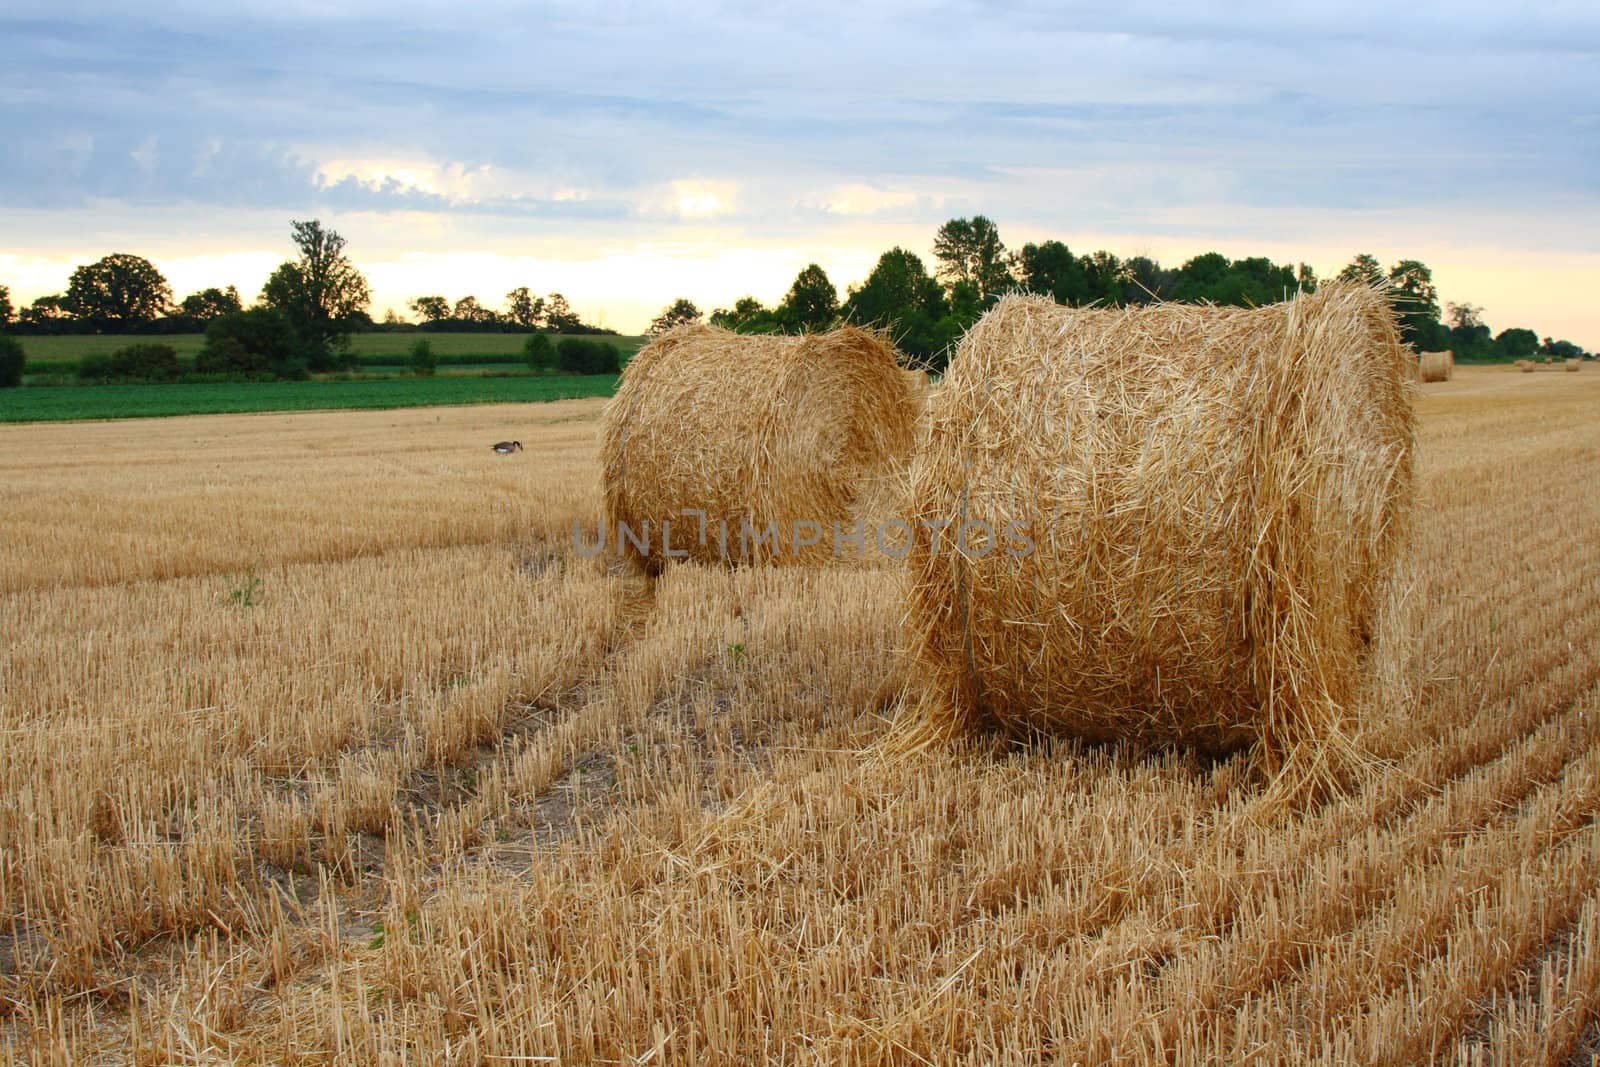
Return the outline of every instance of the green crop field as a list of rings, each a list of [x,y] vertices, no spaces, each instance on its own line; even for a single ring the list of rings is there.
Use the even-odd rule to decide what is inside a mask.
[[[527,334],[507,333],[415,332],[356,333],[352,338],[351,351],[368,366],[373,357],[392,357],[395,365],[402,363],[407,352],[418,339],[426,339],[440,358],[469,356],[490,364],[509,357],[520,358]],[[191,362],[204,343],[204,334],[183,334],[151,336],[100,335],[25,336],[22,340],[31,372],[68,373],[85,355],[106,354],[133,343],[159,343],[171,345],[183,361]],[[643,337],[600,335],[593,338],[615,344],[626,358],[645,342]]]
[[[290,382],[156,385],[46,386],[0,391],[0,423],[73,420],[95,420],[199,414],[394,408],[513,402],[533,402],[609,395],[615,388],[616,376],[484,376],[480,374],[419,379],[325,380]]]

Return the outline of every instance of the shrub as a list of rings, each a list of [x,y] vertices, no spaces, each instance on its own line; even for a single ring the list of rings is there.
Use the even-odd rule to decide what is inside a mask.
[[[128,381],[174,382],[182,371],[176,351],[172,346],[158,343],[137,343],[114,351],[110,358],[111,378]]]
[[[547,334],[536,333],[529,336],[524,343],[522,351],[525,360],[530,369],[537,371],[550,371],[558,366],[557,350]]]
[[[282,311],[267,306],[217,316],[206,328],[206,347],[210,348],[226,339],[232,339],[260,362],[251,364],[257,368],[245,373],[257,373],[259,369],[267,369],[279,378],[300,379],[307,377],[307,357],[290,321]]]
[[[235,336],[220,336],[213,338],[208,334],[207,341],[195,358],[195,371],[197,375],[231,378],[248,378],[270,373],[270,360],[266,355],[252,351]]]
[[[76,371],[76,375],[80,381],[92,383],[103,383],[111,381],[113,376],[111,357],[105,354],[89,354],[81,358]]]
[[[0,335],[0,389],[21,386],[25,362],[25,355],[21,342],[12,336]]]
[[[425,339],[419,339],[412,344],[409,350],[406,361],[407,368],[418,376],[433,376],[438,363],[438,358],[429,341]]]
[[[609,343],[579,338],[564,338],[557,346],[559,368],[563,371],[578,374],[620,374],[620,354],[618,349]]]

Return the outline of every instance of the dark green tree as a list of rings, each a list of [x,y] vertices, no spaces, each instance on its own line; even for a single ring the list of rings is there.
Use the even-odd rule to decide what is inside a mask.
[[[0,388],[14,388],[22,384],[26,360],[24,349],[20,340],[10,335],[0,334]]]
[[[449,319],[451,314],[450,302],[443,295],[429,295],[417,297],[407,302],[407,306],[423,321],[429,323],[439,322]]]
[[[452,309],[451,318],[458,322],[479,325],[488,325],[497,321],[498,317],[493,310],[483,306],[474,295],[468,295],[457,301]]]
[[[506,293],[507,307],[506,318],[524,328],[533,329],[538,327],[543,316],[545,303],[543,298],[533,295],[527,286],[523,286]]]
[[[14,312],[8,287],[0,284],[0,330],[4,329],[12,320]]]
[[[561,370],[570,373],[587,375],[604,374],[614,374],[620,371],[620,353],[614,345],[606,342],[584,338],[567,337],[557,343],[558,364]]]
[[[851,288],[842,309],[845,319],[859,324],[877,326],[889,330],[900,350],[924,364],[935,364],[948,342],[948,331],[942,323],[949,313],[943,289],[927,271],[921,259],[910,251],[897,247],[881,255],[873,270],[860,286]]]
[[[1120,275],[1121,283],[1120,302],[1127,305],[1142,305],[1170,298],[1178,283],[1178,271],[1161,268],[1159,263],[1148,257],[1137,256],[1124,261]]]
[[[261,292],[264,303],[285,313],[299,338],[313,370],[331,369],[336,361],[335,352],[346,353],[354,315],[365,310],[370,303],[370,290],[366,279],[345,254],[346,240],[316,220],[292,222],[292,234],[300,257],[275,269]]]
[[[1376,258],[1366,252],[1355,256],[1352,261],[1339,271],[1337,278],[1343,281],[1359,281],[1374,285],[1381,284],[1386,278]]]
[[[778,310],[779,317],[787,331],[824,331],[833,324],[839,313],[839,302],[837,290],[820,265],[812,262],[799,272]]]
[[[1105,250],[1099,250],[1080,259],[1084,280],[1083,304],[1097,303],[1107,305],[1117,305],[1121,300],[1123,269],[1121,262],[1117,256]]]
[[[122,381],[159,383],[176,381],[182,369],[175,349],[169,345],[157,343],[137,343],[114,351],[110,357],[110,373],[112,378]]]
[[[111,332],[126,332],[163,314],[171,302],[172,292],[166,280],[153,264],[139,256],[119,253],[107,256],[91,264],[79,266],[72,274],[65,297],[65,309],[96,329]]]
[[[1495,341],[1501,355],[1506,358],[1529,358],[1538,351],[1540,344],[1539,336],[1532,330],[1521,328],[1508,328],[1495,337]]]
[[[1015,282],[1008,269],[1006,250],[995,224],[985,216],[977,215],[970,219],[951,219],[936,232],[932,252],[938,261],[937,276],[951,293],[957,284],[964,282],[971,284],[985,303],[990,302]]]
[[[1041,295],[1048,295],[1063,305],[1074,305],[1084,303],[1085,285],[1083,268],[1066,244],[1058,240],[1048,240],[1041,243],[1027,243],[1014,258],[1020,283],[1027,291]]]
[[[212,287],[186,296],[178,307],[181,314],[194,320],[197,324],[204,325],[218,316],[242,310],[242,302],[236,286],[230,285],[224,290]]]
[[[37,332],[46,333],[64,332],[74,324],[74,318],[67,306],[66,298],[58,293],[36,298],[30,305],[19,312],[18,321],[31,327]]]
[[[709,318],[709,324],[737,332],[751,334],[771,334],[781,332],[782,326],[776,311],[766,307],[755,297],[748,295],[737,299],[732,309],[715,308]]]
[[[433,376],[438,364],[438,356],[434,351],[430,341],[425,338],[418,338],[410,347],[407,355],[406,366],[414,374],[418,376]]]
[[[566,298],[560,292],[552,292],[546,302],[544,318],[546,328],[552,333],[575,333],[583,331],[584,325],[581,319],[571,308]]]
[[[197,359],[197,370],[206,367],[201,373],[237,373],[251,375],[265,371],[281,378],[296,379],[305,377],[308,362],[292,324],[283,312],[274,307],[255,307],[244,311],[228,313],[212,320],[206,327],[206,343]],[[250,354],[250,359],[240,359],[233,345]],[[214,348],[219,350],[209,357],[206,352]]]
[[[539,372],[554,370],[558,365],[557,350],[546,333],[534,333],[527,338],[523,346],[523,356],[530,369]]]
[[[1429,345],[1437,331],[1440,313],[1437,291],[1429,268],[1419,261],[1407,259],[1398,262],[1391,269],[1388,277],[1393,287],[1392,296],[1405,340],[1423,350],[1431,350]]]
[[[700,309],[687,298],[678,298],[664,309],[651,323],[645,336],[655,337],[679,326],[701,322],[702,316]]]

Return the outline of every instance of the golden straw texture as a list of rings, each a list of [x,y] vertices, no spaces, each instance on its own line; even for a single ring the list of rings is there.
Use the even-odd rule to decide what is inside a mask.
[[[1437,352],[1423,352],[1420,357],[1421,380],[1425,382],[1444,382],[1452,379],[1454,371],[1454,361],[1453,352],[1448,350]]]
[[[1128,310],[1070,309],[1040,298],[1004,298],[966,337],[931,405],[930,442],[911,467],[914,536],[907,609],[908,639],[923,695],[907,712],[896,744],[916,748],[980,728],[1186,745],[1221,752],[1260,740],[1272,766],[1303,741],[1347,739],[1355,708],[1380,672],[1373,646],[1387,619],[1399,619],[1397,570],[1412,499],[1414,425],[1408,359],[1384,292],[1336,282],[1282,304],[1253,309],[1168,304]]]
[[[629,363],[603,417],[602,454],[608,527],[614,537],[619,524],[649,532],[650,548],[642,554],[633,540],[619,539],[622,552],[652,573],[660,569],[662,524],[671,523],[671,548],[705,562],[819,563],[835,552],[834,523],[850,527],[858,499],[878,480],[902,478],[923,406],[922,392],[902,370],[885,334],[853,327],[805,336],[742,335],[708,325],[679,327],[646,346]]]

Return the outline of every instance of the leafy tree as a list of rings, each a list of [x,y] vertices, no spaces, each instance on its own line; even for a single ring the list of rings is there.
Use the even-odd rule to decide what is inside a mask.
[[[168,345],[156,343],[138,343],[113,351],[110,358],[110,371],[113,378],[125,381],[168,382],[176,381],[182,370],[176,350]]]
[[[951,292],[958,283],[966,282],[974,286],[982,301],[989,302],[1014,283],[1007,266],[1006,250],[995,224],[985,216],[977,215],[970,219],[951,219],[936,232],[932,251],[939,264],[936,274]]]
[[[1297,280],[1300,289],[1306,293],[1314,293],[1319,285],[1314,269],[1308,264],[1302,263],[1298,265]]]
[[[1118,256],[1104,250],[1098,250],[1079,261],[1083,270],[1084,286],[1082,303],[1100,303],[1114,306],[1120,302],[1123,268]]]
[[[834,323],[839,311],[838,292],[819,264],[811,263],[799,272],[778,310],[779,317],[786,329],[801,331],[825,330]]]
[[[172,300],[172,291],[165,278],[149,261],[138,256],[119,253],[106,256],[91,264],[78,266],[70,278],[64,305],[69,312],[97,328],[113,332],[125,332],[162,314]]]
[[[346,240],[316,220],[291,222],[293,238],[300,257],[277,268],[263,287],[263,302],[284,312],[299,337],[313,370],[330,370],[334,362],[333,349],[347,349],[352,315],[370,304],[370,290],[366,279],[345,254]]]
[[[1126,305],[1141,305],[1170,298],[1178,283],[1179,272],[1161,267],[1159,263],[1148,257],[1136,255],[1122,264],[1120,302]]]
[[[223,365],[231,361],[239,364],[242,373],[251,374],[266,370],[281,378],[297,379],[306,377],[307,361],[295,331],[287,316],[275,307],[255,307],[247,310],[225,314],[211,321],[206,328],[206,343],[200,355],[208,360],[206,366]],[[214,355],[206,358],[206,351],[228,340],[233,341],[254,358],[241,362],[229,347]],[[224,373],[228,372],[208,370],[203,373]],[[197,357],[197,370],[202,360]]]
[[[1337,279],[1344,281],[1359,281],[1374,285],[1381,284],[1385,276],[1376,258],[1366,252],[1355,256],[1353,260],[1338,272]]]
[[[1541,354],[1560,360],[1575,358],[1581,358],[1584,354],[1583,349],[1574,343],[1566,340],[1559,340],[1545,337],[1540,348]]]
[[[1058,240],[1048,240],[1041,243],[1027,243],[1014,258],[1022,287],[1032,293],[1050,296],[1059,303],[1069,305],[1082,303],[1085,290],[1083,268],[1066,244]]]
[[[1420,261],[1405,259],[1396,263],[1389,272],[1389,279],[1393,286],[1393,297],[1405,340],[1409,343],[1426,345],[1426,341],[1432,336],[1440,314],[1437,292],[1430,269]]]
[[[430,295],[416,297],[408,302],[408,307],[425,322],[439,322],[450,318],[451,312],[449,301],[442,295]]]
[[[36,328],[41,332],[56,332],[56,328],[70,325],[73,318],[65,296],[58,294],[37,297],[29,306],[19,313],[19,322]]]
[[[708,318],[712,325],[742,333],[755,334],[769,334],[781,332],[782,326],[776,310],[767,308],[755,297],[747,295],[736,300],[733,309],[715,309]]]
[[[4,329],[12,320],[14,312],[8,287],[0,284],[0,329]]]
[[[1525,358],[1534,355],[1539,349],[1540,339],[1534,331],[1522,328],[1509,328],[1497,335],[1495,341],[1501,355],[1507,358]]]
[[[652,337],[658,336],[676,327],[700,322],[702,317],[700,309],[687,298],[678,298],[664,309],[651,323],[646,335]]]
[[[545,300],[541,297],[534,296],[526,286],[514,289],[506,294],[508,305],[506,318],[520,326],[530,329],[537,328],[544,314]]]
[[[185,297],[179,306],[179,310],[184,316],[194,319],[197,323],[202,325],[221,315],[242,310],[242,302],[236,286],[229,285],[225,291],[211,287]]]
[[[459,299],[454,306],[451,317],[458,322],[474,324],[490,324],[496,321],[498,317],[492,310],[481,305],[472,294]]]
[[[1453,330],[1470,330],[1480,328],[1484,326],[1482,319],[1483,308],[1469,303],[1450,303],[1446,305],[1448,321]]]
[[[573,333],[582,332],[584,327],[580,317],[572,310],[566,298],[560,292],[551,293],[545,305],[544,319],[546,328],[552,333]]]
[[[554,345],[546,333],[534,333],[528,337],[523,346],[523,356],[531,370],[542,372],[553,370],[558,366],[558,356]]]
[[[0,388],[13,388],[21,385],[26,361],[24,349],[21,342],[13,336],[0,334]]]
[[[407,368],[413,373],[419,376],[433,376],[438,364],[438,358],[432,347],[431,343],[425,338],[419,338],[411,346],[408,352],[406,363]]]
[[[851,322],[880,326],[890,331],[900,349],[925,365],[938,361],[949,342],[949,331],[943,322],[949,315],[942,287],[926,270],[921,259],[911,252],[897,246],[883,254],[866,280],[858,287],[851,287],[843,308],[843,316]]]

